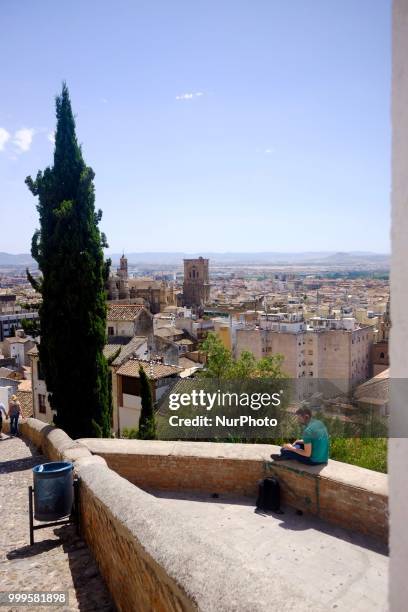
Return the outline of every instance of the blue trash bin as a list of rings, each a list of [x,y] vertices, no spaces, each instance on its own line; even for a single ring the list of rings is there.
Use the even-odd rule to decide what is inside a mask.
[[[39,521],[54,521],[69,515],[72,510],[74,496],[73,485],[73,464],[70,462],[52,462],[38,465],[33,468],[34,492],[34,518]]]

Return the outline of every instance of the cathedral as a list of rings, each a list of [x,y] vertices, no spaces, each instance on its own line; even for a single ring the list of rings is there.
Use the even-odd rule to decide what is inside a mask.
[[[143,303],[150,311],[153,314],[163,311],[166,306],[173,306],[177,305],[177,295],[173,284],[146,278],[129,278],[128,271],[128,261],[124,254],[120,259],[120,264],[115,275],[113,272],[108,279],[107,285],[108,301],[127,303]]]

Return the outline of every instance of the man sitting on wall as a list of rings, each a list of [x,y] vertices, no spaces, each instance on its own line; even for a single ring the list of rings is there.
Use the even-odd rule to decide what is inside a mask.
[[[312,414],[310,409],[306,407],[301,407],[296,412],[297,419],[304,427],[302,434],[302,439],[298,439],[292,444],[288,443],[283,445],[280,454],[272,454],[271,456],[275,461],[286,460],[296,460],[302,463],[312,465],[326,464],[329,456],[329,435],[324,423],[316,419],[312,418]]]

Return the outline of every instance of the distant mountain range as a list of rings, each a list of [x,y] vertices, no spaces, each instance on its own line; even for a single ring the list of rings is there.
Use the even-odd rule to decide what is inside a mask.
[[[270,252],[249,253],[241,252],[228,252],[222,253],[212,252],[190,253],[179,252],[131,253],[126,254],[129,264],[163,264],[172,265],[182,264],[183,258],[193,258],[201,256],[205,258],[209,258],[212,263],[223,264],[323,264],[331,265],[354,264],[362,264],[389,265],[389,255],[370,252],[359,252],[312,252],[292,253]],[[108,255],[114,264],[118,263],[121,255],[116,253]]]
[[[5,266],[9,265],[14,266],[28,266],[37,265],[33,259],[30,254],[12,254],[4,252],[0,252],[0,265]]]
[[[278,252],[263,252],[255,253],[233,252],[218,253],[214,252],[189,253],[179,252],[156,252],[126,253],[129,264],[139,265],[143,264],[152,265],[181,265],[184,258],[192,258],[201,256],[210,259],[213,264],[259,264],[318,265],[318,264],[331,266],[340,265],[371,265],[388,267],[390,258],[389,254],[381,254],[363,251],[343,252],[334,252],[324,251],[319,252],[284,253]],[[0,251],[0,266],[36,266],[36,263],[29,254],[11,254]],[[108,254],[114,265],[118,264],[121,254],[116,253]]]

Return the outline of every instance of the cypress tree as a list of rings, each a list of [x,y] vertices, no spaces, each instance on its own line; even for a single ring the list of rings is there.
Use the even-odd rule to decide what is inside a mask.
[[[40,311],[41,341],[39,347],[39,356],[50,398],[51,407],[57,412],[53,422],[72,437],[111,436],[111,419],[108,366],[103,354],[106,332],[106,305],[105,284],[110,262],[104,262],[102,249],[107,246],[105,237],[98,227],[102,213],[94,211],[94,171],[85,164],[76,136],[75,125],[68,89],[64,82],[61,95],[56,98],[57,127],[55,136],[54,165],[37,174],[35,180],[27,176],[26,183],[34,196],[38,196],[37,209],[39,213],[40,229],[34,233],[31,252],[42,274],[42,281],[35,284],[43,299]]]
[[[141,413],[139,422],[138,439],[156,439],[157,436],[156,431],[156,427],[153,407],[152,392],[149,379],[143,367],[140,365],[139,372],[141,402]]]

